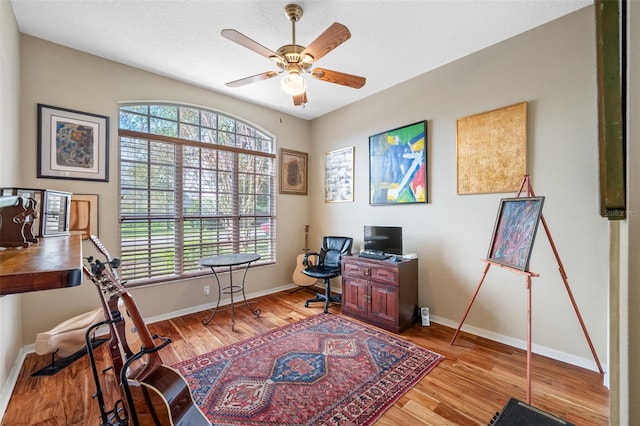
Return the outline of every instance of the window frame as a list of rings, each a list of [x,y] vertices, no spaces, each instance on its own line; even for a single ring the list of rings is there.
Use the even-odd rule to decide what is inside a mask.
[[[122,264],[122,277],[130,287],[173,281],[210,274],[210,269],[198,267],[196,259],[213,255],[242,252],[258,252],[262,256],[259,261],[252,263],[251,267],[276,263],[276,213],[277,179],[275,138],[268,132],[246,121],[222,112],[194,105],[158,102],[128,102],[119,104],[119,204],[118,208],[120,249]],[[173,149],[174,163],[164,168],[174,173],[168,187],[159,192],[169,194],[173,185],[173,201],[168,194],[169,203],[153,204],[154,184],[151,176],[155,164],[152,159],[155,152],[154,144],[162,144]],[[182,108],[198,112],[199,124],[188,123],[191,138],[185,138],[152,133],[153,107],[176,108],[176,119],[162,119],[176,125],[175,131],[178,135],[184,122],[180,120]],[[206,170],[201,159],[198,168],[187,164],[193,157],[181,156],[184,150],[195,150],[201,158],[208,154],[216,158],[214,171],[220,172],[220,163],[227,167],[224,172],[232,186],[225,186],[226,192],[219,188],[224,185],[218,180],[210,182],[216,189],[208,192],[201,177]],[[174,266],[156,267],[153,260],[155,247],[161,244],[153,242],[153,221],[163,221],[167,224],[166,251],[170,254],[162,254],[165,263]],[[227,241],[209,239],[206,244],[203,230],[208,227],[193,228],[194,223],[218,224],[213,233],[224,223],[228,225],[225,229]],[[145,132],[123,129],[123,112],[147,120]],[[145,162],[131,158],[137,147],[128,152],[127,144],[135,140],[147,142]],[[216,200],[214,206],[225,205],[225,212],[204,213],[203,193]],[[188,214],[183,203],[187,195],[196,195],[199,213]],[[137,173],[132,164],[147,170],[146,184],[128,186],[132,178],[135,182]],[[196,172],[198,189],[188,188],[185,171]],[[135,192],[146,195],[150,208],[142,214],[142,204],[136,204],[138,196],[130,196]],[[145,230],[125,238],[124,230],[127,226],[134,227],[136,222]],[[212,127],[202,126],[203,111],[209,117]],[[168,209],[163,215],[152,211],[154,206]],[[260,199],[266,212],[257,212]],[[131,167],[131,174],[123,172],[126,165]],[[190,244],[186,237],[195,238],[195,244]],[[136,263],[135,256],[142,256],[144,260]],[[197,129],[198,141],[193,138],[193,131]],[[146,112],[132,111],[137,108],[146,108]],[[133,198],[136,207],[131,208],[131,200],[126,197]],[[231,128],[220,129],[221,124]],[[126,238],[134,243],[125,244]],[[191,225],[191,231],[187,231],[187,224]],[[204,135],[210,141],[202,141]],[[225,162],[221,158],[233,160]]]

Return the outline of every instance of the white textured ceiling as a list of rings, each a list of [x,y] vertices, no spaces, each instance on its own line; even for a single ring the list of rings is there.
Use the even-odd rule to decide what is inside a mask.
[[[385,1],[363,0],[297,0],[305,12],[296,26],[296,43],[306,46],[334,22],[340,22],[350,29],[352,38],[321,59],[314,66],[367,77],[366,85],[360,90],[308,78],[308,103],[303,107],[293,107],[292,98],[281,91],[279,77],[236,88],[227,88],[227,82],[278,68],[272,61],[222,37],[219,32],[226,28],[235,29],[273,51],[291,42],[291,24],[285,16],[284,7],[289,1],[251,0],[11,0],[20,31],[56,43],[255,103],[305,119],[315,118],[445,64],[591,4],[593,0],[389,0]]]

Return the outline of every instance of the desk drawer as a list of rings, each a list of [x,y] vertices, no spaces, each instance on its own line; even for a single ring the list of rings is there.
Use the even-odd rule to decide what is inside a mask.
[[[374,265],[366,263],[348,262],[343,262],[342,269],[342,274],[358,278],[365,278],[394,285],[397,285],[398,281],[398,269],[392,266],[387,267],[383,266]]]
[[[366,265],[355,263],[348,263],[343,261],[342,268],[342,275],[363,276],[368,276],[366,272],[370,268]]]
[[[382,281],[391,284],[397,285],[398,281],[398,270],[395,268],[381,268],[375,267],[370,269],[371,278],[377,281]]]

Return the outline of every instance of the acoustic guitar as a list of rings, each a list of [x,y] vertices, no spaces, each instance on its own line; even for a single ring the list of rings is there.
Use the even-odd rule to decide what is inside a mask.
[[[296,267],[293,273],[293,277],[292,278],[293,282],[299,286],[306,287],[310,286],[316,283],[317,279],[310,277],[306,275],[302,272],[306,267],[303,263],[304,259],[304,255],[309,251],[308,244],[309,225],[305,225],[305,242],[304,246],[303,253],[298,255],[296,261]]]
[[[95,284],[99,294],[105,317],[109,322],[109,329],[111,338],[109,344],[109,352],[115,376],[119,384],[121,370],[125,359],[134,354],[127,348],[123,347],[120,342],[124,340],[124,332],[122,326],[122,320],[118,318],[119,314],[117,306],[118,302],[118,297],[113,295],[114,288],[100,275],[94,274],[87,266],[83,266],[83,273]],[[94,260],[90,257],[90,261]]]
[[[92,273],[103,286],[109,286],[122,303],[124,311],[119,313],[127,326],[136,333],[115,333],[120,342],[120,347],[137,348],[136,338],[141,342],[140,350],[127,357],[120,371],[120,390],[128,408],[129,419],[132,425],[175,425],[210,426],[210,422],[195,403],[188,384],[182,375],[172,367],[163,364],[158,351],[170,344],[171,340],[151,335],[133,298],[123,286],[113,271],[114,259],[107,264],[96,260],[90,260]],[[158,339],[162,341],[158,346],[154,341]],[[92,236],[91,240],[95,244],[97,239]],[[125,340],[134,336],[134,341]],[[141,365],[138,360],[145,360]],[[135,368],[130,367],[138,362]]]
[[[111,299],[109,295],[112,290],[112,286],[108,283],[102,275],[95,274],[85,265],[82,266],[83,272],[95,285],[99,293],[104,315],[109,328],[111,339],[109,343],[109,353],[118,388],[120,390],[120,375],[125,359],[124,349],[120,344],[120,340],[117,334],[121,332],[116,325],[121,324],[122,320],[114,318],[117,304],[117,298]],[[128,414],[122,398],[116,401],[112,409],[107,411],[105,408],[105,402],[99,382],[92,352],[89,353],[94,373],[94,379],[96,382],[96,392],[93,396],[97,398],[99,405],[102,421],[101,425],[129,425]],[[93,258],[89,257],[87,260],[92,263]],[[106,372],[109,368],[102,371]],[[94,265],[91,265],[92,270]]]
[[[97,250],[105,257],[106,262],[94,262],[92,257],[88,258],[91,270],[83,266],[84,273],[95,285],[98,291],[106,319],[110,320],[109,326],[111,338],[109,344],[109,351],[115,375],[119,385],[121,369],[125,361],[140,350],[141,343],[130,317],[125,311],[123,303],[120,298],[118,289],[108,277],[100,269],[108,267],[115,278],[119,280],[116,268],[119,264],[119,259],[113,259],[108,251],[96,236],[91,235],[89,239]]]
[[[137,333],[137,330],[129,312],[125,308],[123,300],[119,297],[120,293],[116,284],[106,284],[112,281],[108,278],[109,276],[105,273],[107,283],[101,282],[99,286],[102,291],[101,293],[110,309],[115,314],[119,314],[124,321],[117,324],[118,334],[122,343],[122,347],[128,358],[142,349],[142,343]],[[113,259],[108,251],[101,241],[95,235],[90,235],[89,239],[97,250],[105,257],[106,262],[101,265],[109,268],[110,275],[117,283],[121,282],[117,272],[117,268],[120,264],[119,259]]]

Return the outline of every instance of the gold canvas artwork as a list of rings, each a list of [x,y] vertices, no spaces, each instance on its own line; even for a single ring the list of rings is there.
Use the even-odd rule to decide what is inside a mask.
[[[457,194],[465,194],[496,193],[517,192],[527,171],[527,101],[517,104],[463,118],[457,120]]]

